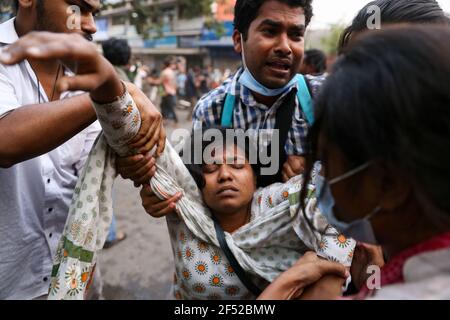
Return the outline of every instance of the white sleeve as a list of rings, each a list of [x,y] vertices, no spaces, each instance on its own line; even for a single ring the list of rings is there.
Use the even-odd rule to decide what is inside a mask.
[[[5,67],[0,64],[0,119],[7,115],[11,111],[21,106],[17,98],[16,91],[12,82],[9,78]]]

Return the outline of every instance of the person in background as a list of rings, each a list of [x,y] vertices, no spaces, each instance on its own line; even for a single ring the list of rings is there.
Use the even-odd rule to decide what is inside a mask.
[[[186,99],[190,102],[191,106],[187,119],[188,121],[192,121],[192,118],[193,110],[197,102],[198,98],[199,95],[198,90],[196,83],[196,76],[194,71],[191,67],[188,71],[186,79],[185,87]]]
[[[130,82],[130,81],[124,69],[128,65],[130,61],[131,55],[131,49],[126,40],[120,39],[112,38],[102,43],[103,54],[108,61],[113,65],[119,79],[126,82]],[[117,231],[116,218],[114,214],[113,216],[110,229],[107,239],[105,243],[104,248],[109,248],[122,241],[127,237],[126,233],[122,231]]]
[[[130,61],[131,55],[131,49],[126,40],[122,39],[112,38],[102,43],[103,54],[108,61],[113,65],[119,78],[123,81],[130,82],[130,80],[125,70],[126,66],[128,66]]]
[[[320,50],[316,49],[305,50],[304,58],[300,69],[300,73],[307,75],[312,75],[318,77],[323,77],[325,81],[326,75],[327,66],[327,58],[324,52]]]
[[[149,91],[149,97],[152,102],[156,105],[160,105],[160,88],[158,84],[159,75],[159,71],[156,69],[152,69],[148,76],[146,80],[148,85],[150,86]]]
[[[211,75],[209,71],[209,67],[205,67],[205,68],[199,70],[197,78],[198,84],[198,89],[201,97],[208,93],[210,90],[210,81],[211,81],[210,77]]]
[[[159,78],[158,79],[148,78],[147,79],[150,84],[155,85],[161,86],[163,93],[162,92],[161,110],[164,120],[171,120],[178,124],[178,120],[175,112],[177,89],[176,73],[177,67],[177,62],[175,57],[169,55],[164,61],[164,68]]]
[[[186,82],[187,78],[186,69],[186,62],[184,58],[180,57],[178,57],[177,59],[176,57],[177,65],[177,73],[176,77],[177,87],[177,94],[179,98],[184,98],[186,95]]]

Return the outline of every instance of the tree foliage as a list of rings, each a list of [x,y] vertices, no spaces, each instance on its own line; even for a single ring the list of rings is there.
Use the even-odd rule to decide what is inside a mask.
[[[335,24],[331,26],[330,30],[327,35],[321,39],[321,41],[324,51],[329,55],[334,55],[337,53],[337,49],[340,37],[346,27],[342,24]]]

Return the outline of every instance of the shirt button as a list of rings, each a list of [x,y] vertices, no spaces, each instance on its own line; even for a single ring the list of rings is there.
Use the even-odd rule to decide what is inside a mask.
[[[48,212],[52,212],[53,210],[53,208],[49,208],[48,211]]]
[[[49,236],[49,238],[52,238],[52,233],[50,233]]]
[[[51,179],[48,179],[47,181],[48,185],[51,181]]]
[[[43,280],[45,282],[49,281],[48,280],[48,277],[44,277]]]

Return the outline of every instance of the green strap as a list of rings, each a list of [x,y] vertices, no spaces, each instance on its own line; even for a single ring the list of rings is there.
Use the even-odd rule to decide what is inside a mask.
[[[314,123],[314,118],[313,101],[308,87],[304,76],[299,74],[300,75],[297,75],[298,82],[298,86],[297,97],[304,114],[305,114],[307,122],[308,122],[310,126]]]
[[[300,74],[297,75],[298,82],[298,86],[297,97],[299,104],[303,111],[306,117],[307,122],[311,125],[314,123],[314,119],[313,100],[308,87],[304,76]],[[221,121],[221,126],[225,128],[233,128],[233,116],[236,99],[234,95],[226,94],[225,102],[223,107]]]

